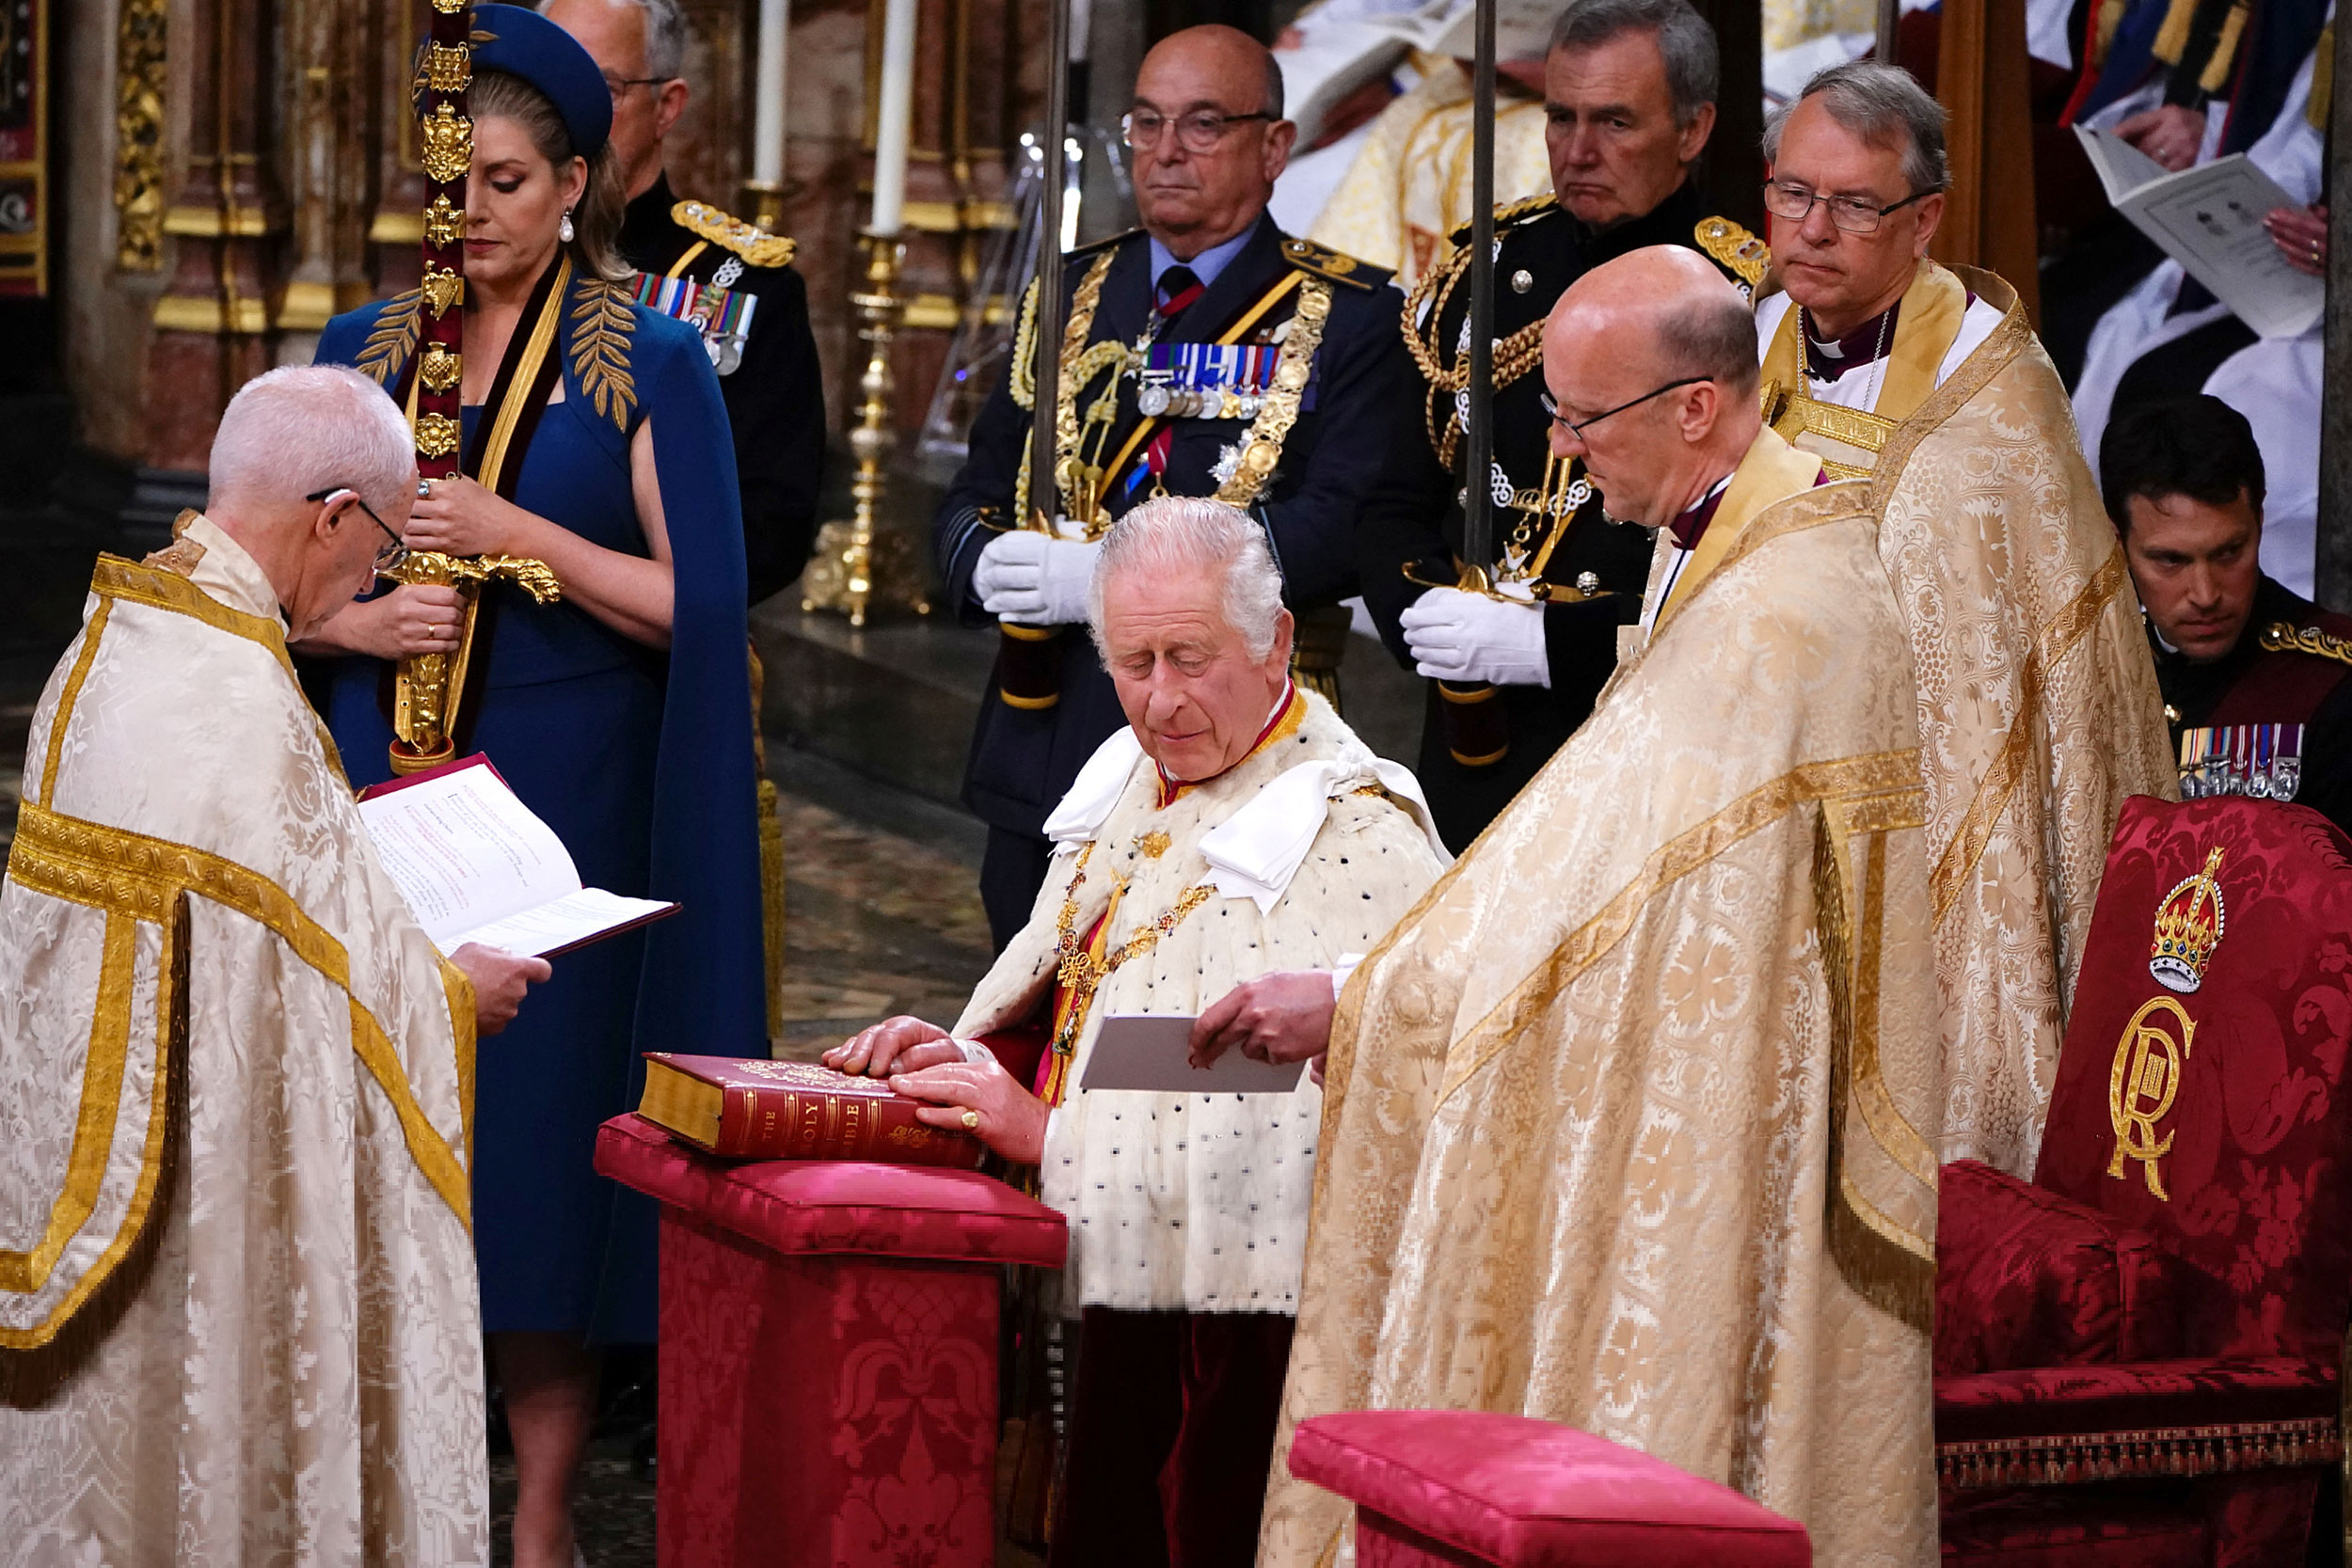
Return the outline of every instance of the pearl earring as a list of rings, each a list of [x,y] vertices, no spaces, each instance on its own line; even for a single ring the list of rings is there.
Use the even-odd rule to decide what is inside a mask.
[[[564,244],[572,244],[575,238],[575,230],[570,212],[568,209],[561,218],[559,225],[559,240]]]

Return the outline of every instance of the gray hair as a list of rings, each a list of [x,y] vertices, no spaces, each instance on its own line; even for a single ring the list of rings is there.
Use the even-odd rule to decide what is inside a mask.
[[[1723,392],[1737,397],[1752,394],[1759,380],[1755,317],[1741,295],[1727,287],[1673,300],[1658,317],[1656,332],[1665,368],[1672,377],[1703,376],[1716,383]]]
[[[246,383],[230,401],[220,421],[210,453],[208,508],[233,501],[283,502],[337,487],[349,487],[380,515],[397,506],[415,481],[414,438],[402,410],[377,383],[343,366],[314,365],[274,369]]]
[[[1105,653],[1104,602],[1106,583],[1115,575],[1137,571],[1158,578],[1186,571],[1224,570],[1222,614],[1253,658],[1264,658],[1275,644],[1282,604],[1282,580],[1263,531],[1245,512],[1213,499],[1164,496],[1145,502],[1119,518],[1108,531],[1093,571],[1088,593],[1088,621],[1099,653]]]
[[[1945,109],[1909,72],[1899,68],[1865,59],[1828,67],[1809,78],[1799,97],[1782,105],[1766,119],[1761,147],[1767,162],[1775,164],[1787,120],[1798,103],[1818,95],[1832,119],[1871,146],[1902,149],[1902,174],[1914,193],[1944,190],[1948,182]]]
[[[1553,24],[1547,54],[1565,49],[1581,51],[1597,48],[1629,31],[1652,32],[1660,49],[1677,125],[1689,126],[1701,106],[1716,102],[1720,76],[1719,47],[1713,29],[1687,0],[1570,0]]]
[[[607,4],[615,7],[630,6],[644,12],[645,68],[647,75],[660,80],[675,79],[683,74],[688,24],[677,0],[606,0]],[[534,8],[544,13],[551,0],[539,0]]]

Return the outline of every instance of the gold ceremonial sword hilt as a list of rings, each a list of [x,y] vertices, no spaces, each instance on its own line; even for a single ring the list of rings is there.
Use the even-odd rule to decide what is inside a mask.
[[[464,557],[417,550],[379,577],[405,585],[448,586],[459,591],[458,645],[453,652],[406,656],[397,660],[389,761],[395,774],[407,775],[440,765],[453,756],[453,734],[466,680],[482,584],[493,580],[511,580],[542,605],[561,599],[562,584],[544,561],[501,555]]]

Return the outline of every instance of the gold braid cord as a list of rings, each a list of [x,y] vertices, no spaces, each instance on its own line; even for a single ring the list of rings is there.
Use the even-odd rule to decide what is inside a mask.
[[[2259,645],[2267,652],[2294,651],[2352,664],[2352,641],[2330,634],[2317,627],[2298,627],[2288,622],[2280,621],[2266,626],[2260,635]]]
[[[1102,287],[1116,253],[1106,250],[1093,261],[1073,298],[1071,315],[1064,328],[1061,363],[1066,372],[1057,382],[1057,470],[1076,460],[1078,435],[1075,408],[1077,390],[1067,372],[1084,350],[1099,303]],[[1034,370],[1039,306],[1037,284],[1032,280],[1025,299],[1009,373],[1011,394],[1018,405],[1035,411]],[[1024,441],[1013,510],[1017,527],[1030,526],[1031,443]]]
[[[1082,850],[1057,920],[1057,981],[1068,992],[1069,1003],[1063,1023],[1053,1042],[1053,1051],[1065,1055],[1072,1054],[1095,994],[1103,982],[1125,963],[1150,952],[1186,917],[1212,897],[1214,889],[1203,883],[1188,889],[1172,907],[1146,925],[1138,926],[1127,941],[1097,959],[1074,929],[1079,895],[1095,845],[1089,842]],[[1106,921],[1118,904],[1114,897]]]
[[[1290,330],[1278,357],[1273,385],[1247,436],[1233,474],[1221,483],[1214,499],[1228,505],[1246,508],[1258,499],[1279,462],[1284,441],[1297,419],[1302,396],[1328,318],[1332,295],[1330,283],[1313,278],[1300,286]]]
[[[1454,399],[1468,388],[1470,369],[1467,343],[1456,345],[1453,367],[1446,366],[1443,334],[1447,308],[1467,273],[1470,251],[1459,247],[1418,281],[1400,321],[1405,341],[1427,386],[1423,423],[1433,449],[1445,467],[1452,468],[1464,427]],[[1541,364],[1544,318],[1539,317],[1497,342],[1493,369],[1493,388],[1499,392]]]

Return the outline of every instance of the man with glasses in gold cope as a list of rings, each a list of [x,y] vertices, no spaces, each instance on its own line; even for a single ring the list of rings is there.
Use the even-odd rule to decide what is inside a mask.
[[[2115,817],[2124,795],[2173,791],[2162,706],[2120,546],[2079,448],[2066,393],[2008,283],[1991,274],[1926,260],[1945,202],[1944,110],[1902,70],[1861,61],[1824,70],[1766,124],[1771,247],[1785,291],[1758,304],[1764,420],[1834,475],[1871,478],[1883,559],[1908,624],[1916,667],[1943,1034],[1953,1083],[1970,1086],[1947,1110],[1941,1158],[1978,1157],[2021,1175],[2032,1168],[2073,982]]]
[[[937,515],[933,540],[948,599],[967,620],[998,619],[1010,629],[970,751],[963,800],[991,828],[980,885],[999,946],[1025,923],[1051,853],[1042,824],[1100,743],[1124,722],[1113,687],[1083,631],[1086,587],[1108,523],[1157,494],[1216,499],[1247,513],[1265,533],[1297,625],[1301,679],[1327,678],[1346,634],[1340,600],[1356,593],[1356,523],[1382,454],[1410,415],[1411,369],[1395,326],[1402,301],[1380,270],[1282,233],[1264,210],[1296,134],[1282,115],[1281,77],[1268,50],[1235,29],[1209,24],[1170,34],[1144,57],[1126,127],[1141,229],[1073,253],[1064,263],[1057,476],[1029,472],[1035,307],[1024,307],[1009,384],[993,392],[972,429],[968,459]]]
[[[312,634],[400,554],[416,486],[413,438],[397,405],[351,370],[310,366],[268,372],[230,402],[212,448],[207,511],[182,515],[173,543],[142,562],[101,558],[81,635],[63,654],[33,720],[22,812],[0,900],[0,1564],[342,1561],[429,1567],[487,1560],[481,1319],[471,1227],[475,1037],[502,1029],[549,964],[470,944],[438,955],[372,848],[332,744],[297,685],[285,644]],[[420,637],[445,631],[441,610],[425,605]]]

